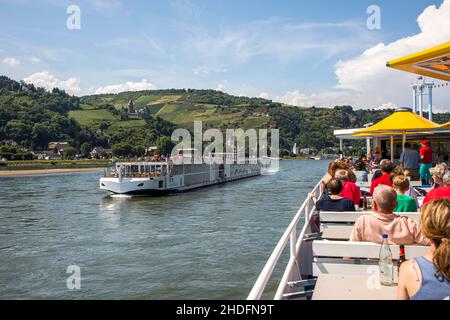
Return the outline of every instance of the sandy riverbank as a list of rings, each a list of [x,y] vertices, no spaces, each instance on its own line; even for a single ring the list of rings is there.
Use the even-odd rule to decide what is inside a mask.
[[[44,169],[22,170],[0,170],[0,177],[5,176],[31,175],[48,174],[68,173],[73,172],[84,172],[101,171],[105,169],[100,167],[101,168],[72,168],[50,169]]]

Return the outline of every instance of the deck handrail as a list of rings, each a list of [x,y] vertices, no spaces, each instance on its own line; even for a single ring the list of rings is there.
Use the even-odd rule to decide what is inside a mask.
[[[310,207],[309,205],[312,201],[312,197],[308,193],[307,197],[299,209],[280,239],[261,272],[246,300],[259,300],[264,292],[268,283],[271,278],[274,269],[278,263],[281,255],[289,240],[290,246],[290,258],[288,265],[296,261],[296,255],[298,247],[298,242],[296,234],[297,226],[303,216],[305,216],[305,226],[308,224]],[[318,196],[322,195],[323,189],[322,179],[320,179],[319,183],[314,187],[311,193],[315,194]],[[304,230],[300,233],[299,241],[304,237]],[[279,300],[280,296],[277,289],[277,293],[274,298]]]

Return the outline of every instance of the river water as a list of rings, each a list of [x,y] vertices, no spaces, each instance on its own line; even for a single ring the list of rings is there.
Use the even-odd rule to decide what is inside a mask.
[[[0,177],[0,298],[7,299],[245,299],[273,249],[308,192],[325,173],[328,161],[280,161],[281,171],[275,175],[256,177],[179,194],[159,197],[111,197],[98,189],[98,180],[103,172],[89,172],[20,177]],[[71,271],[79,269],[81,278],[79,289],[68,290],[68,266],[75,266]],[[272,281],[266,298],[272,298],[277,282]],[[279,279],[285,266],[284,262],[275,272]],[[287,262],[288,247],[283,257]]]

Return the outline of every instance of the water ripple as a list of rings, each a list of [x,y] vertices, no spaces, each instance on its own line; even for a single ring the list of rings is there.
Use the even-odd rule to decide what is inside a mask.
[[[1,178],[0,218],[2,222],[0,229],[0,299],[28,299],[32,298],[91,299],[238,299],[245,298],[268,257],[310,188],[324,173],[327,163],[322,161],[282,161],[280,173],[272,176],[264,176],[163,197],[112,197],[98,191],[98,179],[102,173],[94,172],[75,173],[68,175],[51,175]],[[80,290],[71,291],[66,288],[67,270],[68,265],[80,265],[82,278]],[[282,269],[274,271],[281,275]]]

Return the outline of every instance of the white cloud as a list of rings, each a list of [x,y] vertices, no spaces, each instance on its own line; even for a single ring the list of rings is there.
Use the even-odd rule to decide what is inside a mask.
[[[450,0],[444,0],[440,7],[432,6],[427,7],[419,16],[417,20],[421,31],[417,34],[386,44],[380,43],[366,50],[360,55],[352,59],[337,62],[335,71],[338,81],[335,89],[326,92],[310,94],[305,94],[297,90],[291,91],[275,99],[283,102],[298,105],[310,106],[312,105],[329,107],[340,104],[350,104],[356,107],[371,107],[369,108],[403,106],[412,104],[412,95],[410,84],[414,80],[415,75],[385,67],[387,61],[426,49],[450,41]],[[436,88],[434,92],[434,111],[450,111],[450,90]]]
[[[283,96],[275,96],[273,100],[296,106],[302,106],[309,107],[313,106],[320,107],[332,107],[336,105],[351,105],[355,106],[360,98],[360,94],[355,92],[351,92],[340,90],[331,91],[319,93],[306,94],[301,92],[298,90],[287,91]]]
[[[158,88],[153,84],[147,81],[147,79],[144,79],[140,82],[125,82],[127,83],[109,85],[104,87],[99,87],[99,88],[95,90],[95,94],[116,93],[127,91],[131,91],[150,90]]]
[[[219,83],[217,87],[216,88],[217,91],[222,91],[223,93],[226,89],[227,88],[225,84],[223,83]]]
[[[49,90],[56,88],[62,89],[66,91],[71,94],[75,94],[80,93],[81,90],[79,86],[79,79],[73,77],[65,80],[61,80],[57,78],[52,74],[47,71],[43,71],[41,72],[35,73],[23,79],[27,83],[31,83],[38,87],[43,87]]]
[[[29,59],[32,64],[38,64],[40,61],[40,59],[34,56],[30,56]]]
[[[270,56],[282,61],[290,61],[298,59],[303,55],[319,53],[322,58],[327,59],[340,53],[358,50],[374,42],[378,38],[378,34],[371,32],[362,24],[349,21],[338,23],[293,23],[291,19],[272,18],[265,20],[251,22],[232,30],[219,31],[204,29],[194,26],[183,24],[183,31],[188,32],[184,45],[185,55],[196,55],[193,57],[201,57],[202,61],[219,64],[224,62],[228,65],[245,63],[253,58],[263,56]]]
[[[9,65],[10,67],[14,67],[20,64],[21,63],[20,60],[17,59],[13,57],[8,57],[3,59],[3,63]]]
[[[198,75],[207,75],[209,74],[209,70],[202,68],[196,68],[192,69],[193,74]]]
[[[259,98],[268,99],[269,99],[269,95],[270,97],[269,93],[265,92],[261,92],[258,96]]]
[[[224,73],[228,72],[228,70],[224,68],[214,68],[202,67],[199,67],[192,69],[193,74],[197,75],[201,75],[205,76],[210,74],[211,73]]]

